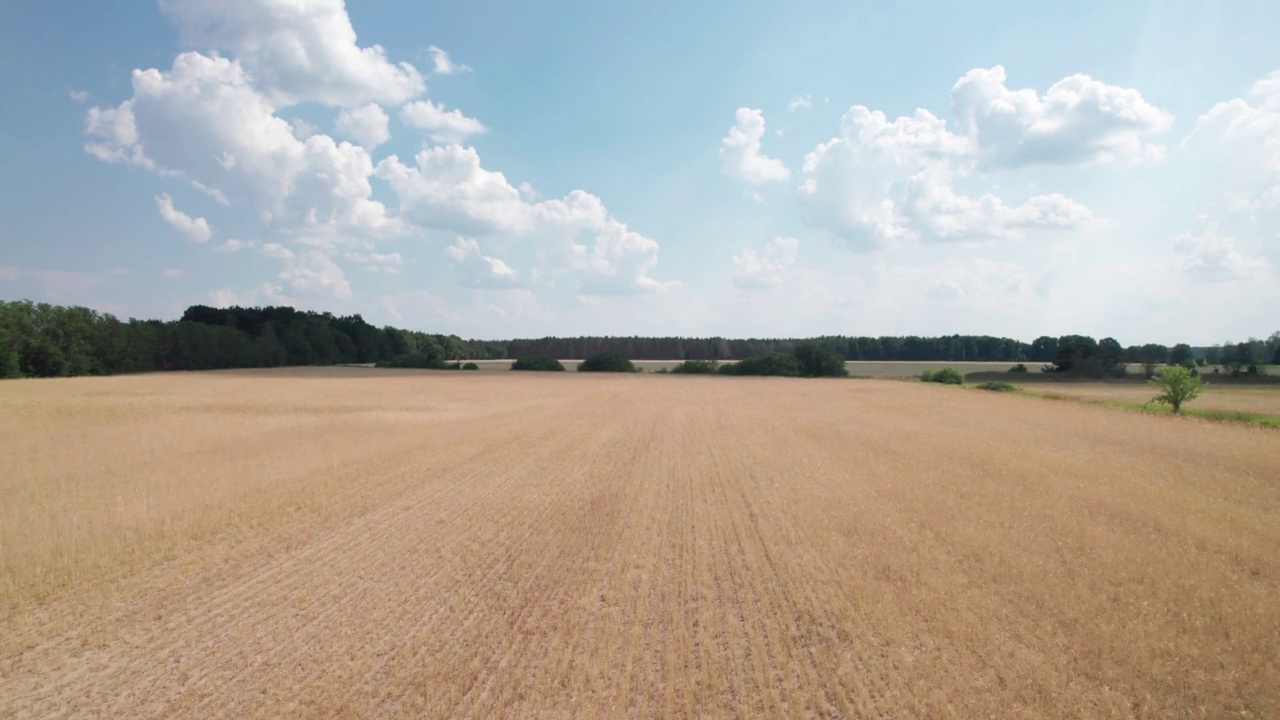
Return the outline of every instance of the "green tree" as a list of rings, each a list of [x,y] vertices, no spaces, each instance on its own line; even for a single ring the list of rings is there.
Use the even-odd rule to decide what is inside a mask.
[[[635,368],[629,359],[617,352],[604,352],[591,355],[578,365],[577,370],[583,372],[635,372]]]
[[[1206,348],[1205,357],[1207,364],[1212,365],[1217,365],[1221,364],[1223,356],[1223,347],[1220,345],[1216,345]]]
[[[1174,413],[1180,413],[1182,405],[1198,396],[1203,388],[1200,377],[1191,370],[1180,366],[1165,366],[1160,371],[1151,381],[1160,387],[1162,392],[1154,398],[1151,402],[1170,405]]]
[[[794,377],[800,375],[800,363],[793,354],[775,352],[759,356],[746,358],[738,362],[722,365],[718,369],[718,374],[729,375],[758,376],[785,376]]]
[[[514,361],[510,370],[521,371],[550,371],[557,372],[566,370],[558,359],[550,357],[531,357],[527,358],[520,358]]]
[[[670,372],[674,374],[712,374],[717,372],[718,364],[715,360],[706,360],[692,359],[686,360],[671,368]]]
[[[1169,355],[1168,363],[1172,365],[1181,365],[1186,361],[1194,359],[1194,354],[1191,346],[1185,343],[1179,343],[1172,348]]]
[[[806,377],[844,377],[848,375],[844,360],[835,350],[825,343],[811,342],[805,342],[797,346],[793,352],[799,364],[800,374]]]
[[[1041,336],[1032,343],[1029,354],[1029,360],[1040,362],[1052,362],[1056,360],[1058,356],[1058,339],[1046,336]]]
[[[921,375],[922,382],[945,384],[964,385],[964,377],[958,370],[949,367],[945,367],[936,370],[926,371]]]

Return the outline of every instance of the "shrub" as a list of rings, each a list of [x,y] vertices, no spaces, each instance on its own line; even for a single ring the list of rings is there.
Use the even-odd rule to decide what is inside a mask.
[[[1162,393],[1153,398],[1151,402],[1171,405],[1173,413],[1180,413],[1182,404],[1191,400],[1198,396],[1203,388],[1200,377],[1192,370],[1179,366],[1168,366],[1161,369],[1158,375],[1150,380],[1161,388]]]
[[[988,381],[975,386],[979,389],[997,392],[1013,392],[1020,389],[1016,386],[1007,382],[995,381]]]
[[[1028,369],[1024,363],[1018,363],[1007,371],[1013,373],[1018,373],[1023,374],[1028,373]]]
[[[669,369],[669,372],[676,374],[712,374],[717,372],[718,364],[713,360],[687,360]],[[662,368],[657,372],[668,372],[666,368]]]
[[[480,369],[477,363],[471,362],[467,362],[461,366],[461,370],[474,371]]]
[[[533,357],[529,358],[520,358],[515,360],[511,366],[511,370],[524,371],[564,371],[565,369],[559,360],[551,357]]]
[[[848,374],[843,357],[828,345],[816,342],[806,342],[799,345],[794,349],[793,354],[798,362],[800,374],[806,377],[846,377]]]
[[[801,372],[800,363],[794,355],[774,352],[764,355],[744,359],[740,361],[720,366],[718,372],[725,375],[750,376],[799,376]]]
[[[636,372],[636,368],[629,359],[617,352],[604,352],[590,356],[577,366],[577,370],[583,372]]]
[[[396,356],[390,360],[377,363],[377,367],[392,368],[437,369],[445,369],[448,365],[443,359],[435,355],[407,353]]]
[[[931,371],[925,371],[920,378],[924,382],[946,384],[963,385],[964,381],[963,376],[959,371],[949,367]]]

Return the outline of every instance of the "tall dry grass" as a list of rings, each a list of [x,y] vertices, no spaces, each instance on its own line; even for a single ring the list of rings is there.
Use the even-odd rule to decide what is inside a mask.
[[[0,629],[0,716],[259,717],[1276,717],[1280,710],[1280,435],[1271,431],[1137,415],[1086,405],[884,382],[703,378],[474,375],[337,370],[294,373],[222,373],[0,384],[0,569],[5,614]]]

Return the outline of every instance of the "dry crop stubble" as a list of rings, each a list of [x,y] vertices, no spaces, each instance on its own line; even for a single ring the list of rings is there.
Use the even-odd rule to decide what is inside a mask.
[[[1131,414],[1098,407],[890,382],[685,377],[419,373],[340,370],[176,375],[0,384],[0,448],[10,469],[0,481],[1,542],[0,715],[8,717],[118,716],[685,717],[1237,717],[1241,712],[1280,714],[1280,437],[1274,431]]]

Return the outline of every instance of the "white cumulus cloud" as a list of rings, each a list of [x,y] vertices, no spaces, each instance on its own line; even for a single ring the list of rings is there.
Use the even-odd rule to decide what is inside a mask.
[[[262,220],[262,241],[227,240],[214,249],[226,255],[252,249],[283,264],[279,277],[235,297],[264,299],[348,298],[352,290],[336,260],[371,272],[396,273],[406,262],[399,254],[377,251],[378,242],[444,230],[513,248],[523,262],[537,262],[521,280],[540,272],[550,288],[564,275],[576,280],[579,294],[648,293],[675,286],[650,276],[659,255],[657,242],[629,229],[594,196],[577,189],[560,199],[543,200],[528,184],[515,188],[502,173],[484,168],[476,151],[460,142],[487,130],[481,122],[422,97],[426,82],[412,65],[391,62],[379,46],[360,46],[342,0],[263,0],[253,3],[216,0],[161,0],[161,10],[179,26],[184,48],[168,68],[135,69],[131,77],[132,95],[115,105],[87,109],[85,151],[105,162],[134,164],[165,178],[182,180],[231,209],[248,208]],[[393,155],[375,165],[370,153],[389,139],[388,108],[399,107],[404,124],[426,130],[436,143],[406,164]],[[318,104],[337,108],[332,135],[285,110]],[[374,176],[390,184],[392,207],[374,198]],[[432,54],[437,71],[465,70],[442,52]],[[161,208],[173,222],[183,223],[171,200]],[[200,218],[189,218],[189,233],[202,234]]]
[[[519,274],[501,259],[482,254],[477,240],[459,237],[454,244],[446,248],[446,255],[454,266],[460,270],[462,284],[469,287],[480,288],[509,288],[521,285]]]
[[[801,110],[806,110],[812,107],[812,94],[806,94],[795,97],[788,103],[788,110],[791,112],[795,112]]]
[[[339,300],[349,299],[352,295],[351,287],[340,267],[321,250],[306,250],[285,259],[285,267],[277,276],[286,282],[294,293],[303,297],[315,297]]]
[[[227,254],[237,253],[242,250],[253,249],[257,245],[252,241],[245,241],[232,238],[213,248],[217,252]]]
[[[743,288],[764,288],[777,286],[784,282],[791,273],[796,263],[799,241],[791,237],[777,237],[771,241],[759,252],[752,248],[745,249],[742,254],[733,256],[733,283]]]
[[[115,108],[93,108],[89,115],[90,152],[105,160],[128,160],[168,175],[184,177],[194,184],[231,202],[246,202],[255,205],[269,227],[286,232],[328,233],[335,236],[392,234],[401,230],[382,204],[371,198],[373,165],[366,149],[319,134],[299,140],[290,124],[276,115],[274,106],[252,86],[252,80],[238,61],[190,52],[177,56],[170,71],[136,70],[133,74],[134,96]]]
[[[347,252],[342,256],[345,260],[359,266],[369,272],[389,274],[398,274],[404,261],[400,253],[371,253]]]
[[[1085,74],[1074,74],[1053,84],[1043,96],[1030,89],[1010,90],[1006,85],[1007,74],[1003,66],[970,70],[952,87],[951,100],[959,131],[974,140],[982,164],[995,167],[1015,167],[1040,164],[1078,164],[1130,160],[1159,159],[1164,147],[1148,141],[1149,136],[1171,128],[1174,116],[1146,101],[1136,89],[1108,85]]]
[[[1234,237],[1221,234],[1206,218],[1200,218],[1193,229],[1178,236],[1173,243],[1175,267],[1190,278],[1210,282],[1229,282],[1265,276],[1270,272],[1270,265],[1265,259],[1246,256],[1237,250]]]
[[[761,154],[761,141],[765,131],[765,122],[761,110],[743,107],[737,110],[735,123],[722,141],[719,153],[722,170],[731,178],[750,185],[758,185],[769,182],[787,180],[790,176],[790,171],[782,161]]]
[[[163,194],[155,198],[159,213],[166,222],[194,242],[201,243],[207,242],[213,233],[207,221],[201,217],[193,217],[175,208],[171,196]]]
[[[374,102],[354,108],[342,108],[335,121],[335,130],[368,150],[372,150],[390,139],[390,133],[388,128],[389,118],[385,111]]]
[[[842,118],[839,136],[819,145],[806,156],[799,196],[804,217],[810,225],[827,230],[855,249],[866,249],[902,241],[958,241],[1019,238],[1028,229],[1081,229],[1094,221],[1092,211],[1058,192],[1034,196],[1015,206],[990,192],[974,198],[956,191],[956,179],[970,175],[977,159],[983,155],[982,138],[952,131],[944,120],[923,109],[891,120],[882,112],[855,105]]]
[[[442,75],[449,75],[472,70],[469,66],[453,62],[448,52],[434,45],[430,45],[427,50],[431,57],[433,65],[432,73]]]
[[[352,106],[370,102],[399,104],[425,92],[425,80],[410,63],[392,64],[380,46],[360,47],[343,0],[259,0],[255,2],[234,2],[226,0],[160,0],[160,9],[177,23],[184,43],[200,51],[228,51],[243,64],[259,88],[271,101],[288,104],[311,101],[334,105]]]
[[[487,132],[487,128],[478,120],[466,116],[457,109],[446,111],[443,106],[427,100],[407,104],[400,111],[401,120],[407,125],[429,131],[430,138],[439,143],[460,143],[470,136]]]

